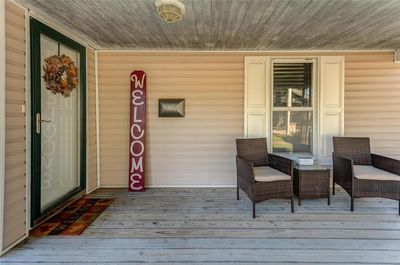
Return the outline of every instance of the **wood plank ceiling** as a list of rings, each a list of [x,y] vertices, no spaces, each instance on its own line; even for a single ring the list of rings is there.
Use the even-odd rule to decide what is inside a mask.
[[[372,49],[379,50],[400,48],[400,0],[239,0],[184,0],[186,7],[186,13],[180,22],[171,24],[165,23],[158,17],[153,0],[17,0],[21,4],[52,21],[91,41],[98,49],[177,50],[317,50]]]

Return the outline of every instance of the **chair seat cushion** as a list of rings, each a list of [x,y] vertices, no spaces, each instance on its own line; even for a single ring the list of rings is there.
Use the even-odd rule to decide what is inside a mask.
[[[266,166],[263,166],[259,167],[254,167],[254,170],[255,180],[259,182],[267,182],[285,180],[290,180],[291,176],[281,172],[271,167]]]
[[[362,165],[353,165],[354,173],[355,178],[365,180],[383,180],[396,181],[400,181],[400,176],[380,169],[372,166]]]

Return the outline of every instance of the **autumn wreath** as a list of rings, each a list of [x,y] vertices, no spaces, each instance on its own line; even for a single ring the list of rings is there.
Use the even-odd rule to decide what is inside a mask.
[[[60,93],[66,97],[69,97],[72,91],[76,88],[78,83],[78,79],[77,74],[78,74],[78,70],[75,64],[69,56],[65,55],[57,56],[59,55],[53,55],[44,59],[45,63],[43,67],[44,73],[43,78],[45,82],[47,89],[51,91],[55,94]]]

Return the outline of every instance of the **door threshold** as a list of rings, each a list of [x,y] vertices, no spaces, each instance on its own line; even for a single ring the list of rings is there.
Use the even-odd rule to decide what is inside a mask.
[[[85,190],[82,190],[82,191],[78,193],[70,198],[66,200],[56,207],[48,212],[44,214],[38,218],[34,221],[34,225],[29,229],[31,230],[36,227],[40,225],[52,217],[57,214],[68,206],[74,202],[78,199],[79,199],[86,195]]]

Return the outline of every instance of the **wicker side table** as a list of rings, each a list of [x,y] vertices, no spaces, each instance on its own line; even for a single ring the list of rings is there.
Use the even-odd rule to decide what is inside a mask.
[[[330,182],[330,169],[321,165],[317,164],[310,166],[302,166],[295,164],[293,174],[293,188],[294,194],[298,196],[298,204],[300,207],[302,199],[313,198],[328,198],[328,205],[330,205],[330,194],[329,190]]]

